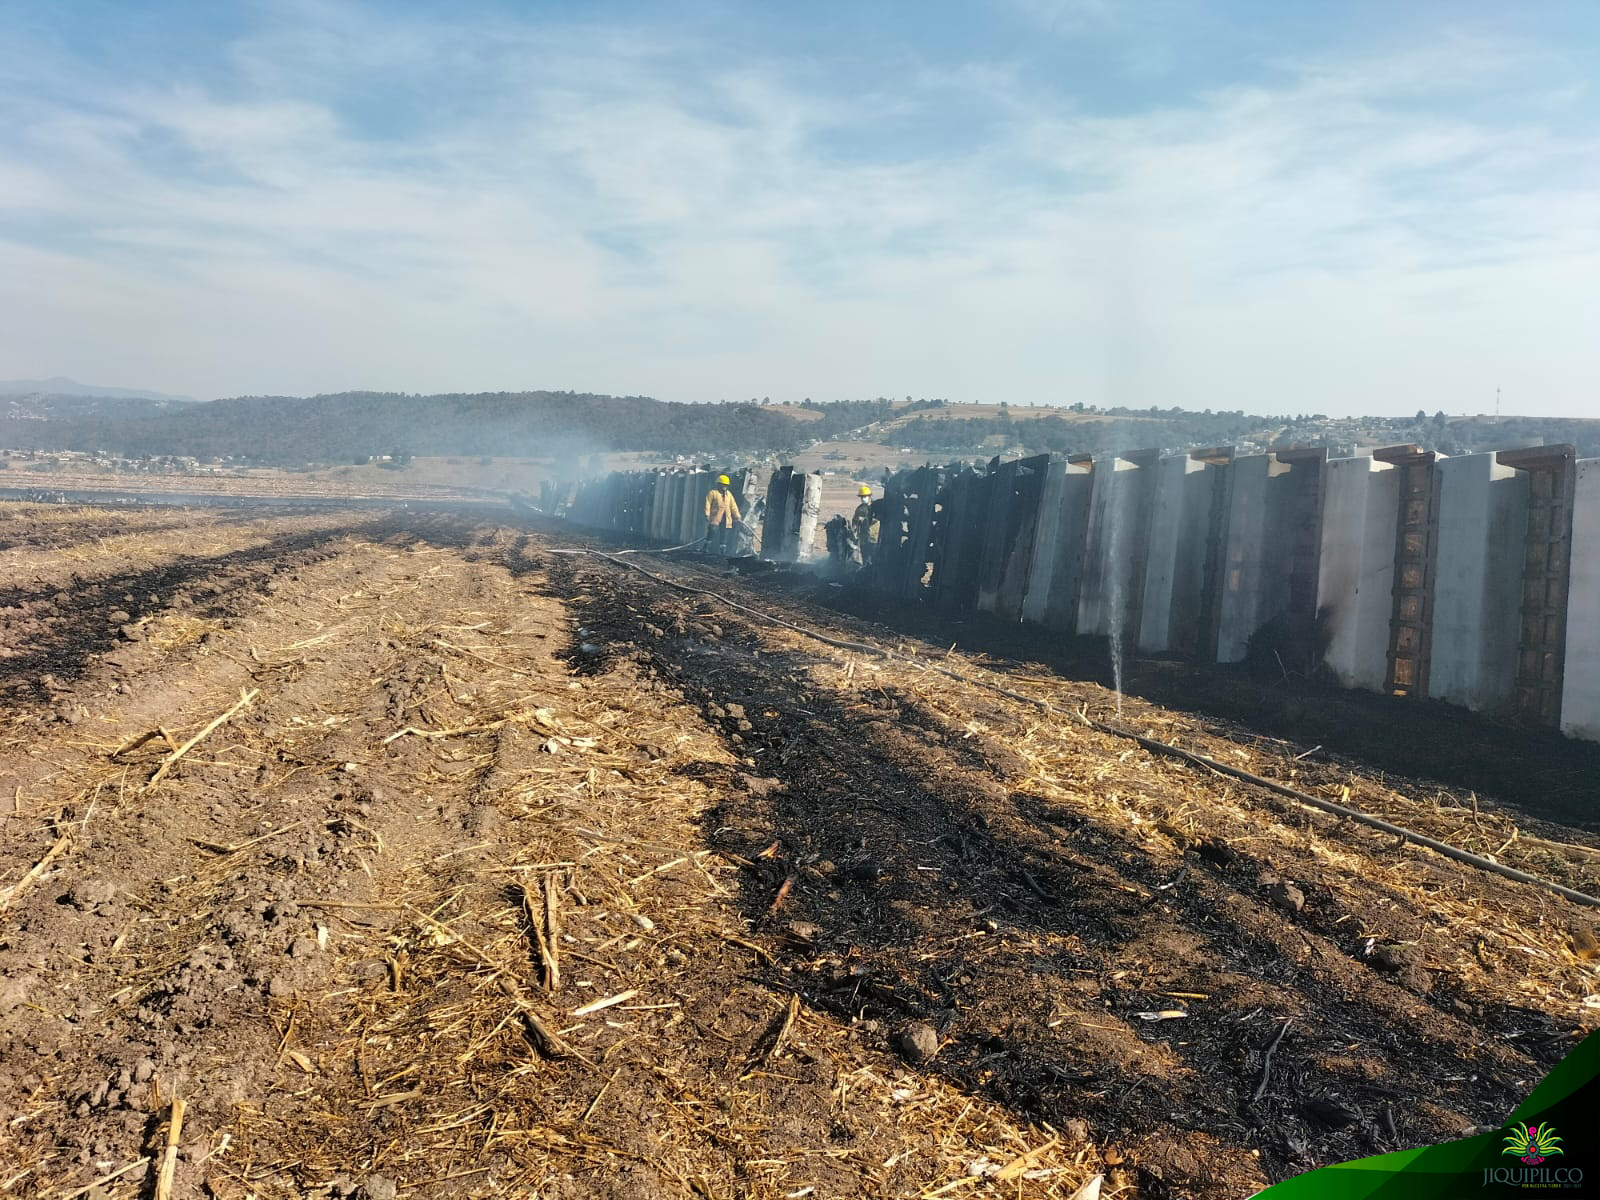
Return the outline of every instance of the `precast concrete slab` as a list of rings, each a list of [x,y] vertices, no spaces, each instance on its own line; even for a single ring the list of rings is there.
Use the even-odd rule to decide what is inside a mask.
[[[1044,622],[1057,557],[1061,550],[1062,497],[1065,487],[1067,464],[1063,458],[1051,456],[1042,468],[1041,494],[1034,536],[1034,547],[1027,585],[1021,608],[1021,620],[1037,623]]]
[[[1600,742],[1600,458],[1577,461],[1573,505],[1572,538],[1574,547],[1570,569],[1561,729],[1572,736]]]
[[[1156,455],[1152,453],[1097,461],[1092,476],[1092,491],[1079,600],[1077,631],[1081,634],[1122,637],[1137,634],[1142,598],[1144,553],[1154,492]]]
[[[796,532],[796,561],[803,562],[810,561],[815,555],[815,539],[818,520],[822,505],[822,480],[820,474],[810,473],[800,477],[797,490],[799,510]]]
[[[1283,552],[1283,547],[1272,543],[1277,524],[1269,502],[1272,480],[1291,469],[1269,454],[1238,457],[1229,468],[1232,485],[1224,537],[1224,562],[1218,621],[1217,661],[1225,663],[1242,661],[1246,656],[1250,637],[1286,600],[1286,592],[1271,569],[1272,560]]]
[[[767,501],[762,521],[761,540],[763,556],[772,561],[789,561],[793,556],[786,537],[790,491],[790,479],[794,469],[789,466],[780,466],[769,478],[767,489]]]
[[[943,609],[958,610],[972,606],[976,596],[978,566],[982,548],[982,536],[992,477],[967,469],[948,480],[941,494],[936,563],[932,583],[935,602]]]
[[[975,591],[973,606],[977,611],[992,613],[996,611],[1006,549],[1006,537],[1010,519],[1010,509],[1015,497],[1014,484],[1015,462],[1001,463],[990,471],[986,505],[978,519],[977,559],[974,579]]]
[[[705,472],[692,472],[683,476],[683,486],[675,519],[668,535],[672,544],[678,545],[704,538],[706,522],[704,511],[705,497],[715,477]]]
[[[1239,662],[1248,656],[1253,635],[1283,618],[1309,625],[1315,620],[1317,558],[1325,451],[1279,451],[1237,458],[1230,467],[1230,484],[1225,532],[1219,534],[1222,542],[1220,594],[1217,598],[1217,662]],[[1295,669],[1308,669],[1310,662],[1296,664]]]
[[[1193,655],[1197,648],[1214,475],[1220,469],[1186,455],[1165,458],[1155,466],[1156,480],[1144,574],[1142,611],[1138,639],[1138,650],[1147,653],[1178,652]]]
[[[1014,489],[1009,514],[1003,563],[995,610],[1001,617],[1014,621],[1020,620],[1032,574],[1032,568],[1036,547],[1044,477],[1050,456],[1042,455],[1020,460],[1014,466]]]
[[[669,472],[653,472],[654,481],[651,490],[649,514],[647,524],[647,535],[653,539],[659,539],[667,510],[669,508],[673,476]]]
[[[1327,465],[1322,533],[1318,609],[1326,613],[1329,642],[1323,662],[1343,685],[1383,692],[1387,676],[1387,646],[1392,612],[1399,477],[1391,465],[1366,457],[1332,460]]]
[[[1054,558],[1044,601],[1043,622],[1048,628],[1069,633],[1076,632],[1079,594],[1093,486],[1092,466],[1088,459],[1069,459],[1061,483],[1059,502],[1056,508],[1057,531],[1054,540]]]
[[[686,512],[694,502],[694,476],[687,472],[678,472],[673,475],[672,503],[666,514],[661,536],[663,540],[675,545],[683,541],[682,532]]]
[[[662,541],[670,541],[677,532],[688,487],[688,476],[682,472],[675,471],[668,475],[669,484],[666,504],[662,506],[661,520],[655,537]]]
[[[1527,475],[1498,463],[1492,453],[1438,460],[1438,533],[1429,658],[1428,695],[1480,711],[1492,711],[1507,706],[1514,694],[1517,666],[1523,564],[1529,490]]]

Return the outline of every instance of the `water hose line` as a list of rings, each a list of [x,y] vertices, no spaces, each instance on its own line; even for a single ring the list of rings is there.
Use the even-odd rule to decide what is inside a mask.
[[[550,553],[589,555],[638,573],[659,584],[687,594],[708,596],[729,608],[838,649],[893,660],[973,686],[983,688],[1102,733],[1132,741],[1152,753],[1175,758],[1236,779],[1312,807],[1397,836],[1457,862],[1514,881],[1548,890],[1579,904],[1600,908],[1600,898],[1572,889],[1350,807],[1322,798],[1206,756],[1145,736],[1124,727],[1091,718],[1084,713],[1058,707],[1045,700],[939,665],[866,643],[832,637],[739,602],[707,588],[680,583],[608,553],[587,549],[550,549]]]

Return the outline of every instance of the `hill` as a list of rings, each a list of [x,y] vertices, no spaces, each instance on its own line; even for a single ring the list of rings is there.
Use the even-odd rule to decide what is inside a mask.
[[[0,380],[0,396],[16,396],[37,395],[63,397],[90,397],[102,399],[160,401],[174,403],[196,403],[192,397],[143,390],[82,384],[68,378],[58,376],[43,380]]]
[[[1450,455],[1539,444],[1572,443],[1581,457],[1600,457],[1600,420],[1526,417],[1449,416],[1445,413],[1334,418],[1320,414],[1268,416],[1249,415],[1241,411],[1196,412],[1179,409],[1098,409],[1076,406],[1067,410],[998,408],[974,416],[966,406],[897,417],[876,430],[876,441],[918,453],[963,456],[1052,452],[1102,454],[1149,447],[1171,452],[1226,444],[1246,453],[1286,446],[1327,446],[1333,454],[1351,454],[1364,447],[1409,443]]]
[[[662,454],[782,453],[820,438],[866,427],[890,413],[889,401],[844,402],[813,406],[802,419],[779,407],[754,403],[720,404],[667,403],[648,397],[536,391],[532,392],[425,395],[355,392],[309,397],[241,397],[179,407],[154,405],[121,410],[53,397],[20,399],[0,406],[0,445],[26,450],[103,451],[130,458],[177,455],[208,459],[230,458],[270,464],[347,462],[371,456],[573,456],[605,451],[644,451]]]
[[[1150,448],[1171,452],[1227,444],[1245,453],[1289,445],[1326,446],[1339,455],[1365,447],[1410,442],[1448,454],[1568,441],[1585,457],[1600,456],[1600,420],[1417,414],[1391,417],[1257,416],[1238,411],[1101,408],[1079,404],[1066,408],[953,405],[937,400],[692,404],[663,402],[650,397],[547,391],[436,394],[349,392],[308,397],[250,396],[196,403],[160,396],[78,396],[46,392],[7,396],[0,390],[0,447],[33,451],[82,451],[135,459],[177,456],[271,466],[339,465],[375,458],[464,457],[575,459],[599,453],[671,456],[785,455],[814,469],[846,470],[906,462],[907,456],[973,458],[1046,452],[1100,454]]]
[[[155,399],[139,397],[102,397],[48,393],[8,394],[0,389],[0,427],[7,422],[118,422],[155,417],[193,406],[196,402],[171,399]]]

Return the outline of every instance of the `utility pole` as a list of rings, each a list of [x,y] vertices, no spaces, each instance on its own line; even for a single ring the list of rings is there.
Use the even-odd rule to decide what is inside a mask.
[[[1496,423],[1499,423],[1501,412],[1501,388],[1497,385],[1496,394],[1496,406],[1495,413]]]

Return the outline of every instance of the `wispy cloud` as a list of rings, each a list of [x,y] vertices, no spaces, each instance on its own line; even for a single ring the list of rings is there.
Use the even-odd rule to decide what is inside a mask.
[[[1594,270],[1600,268],[1598,138],[1579,83],[1517,53],[1461,39],[1358,56],[1285,58],[1262,80],[1159,98],[1108,116],[1004,62],[951,52],[871,88],[820,86],[815,64],[787,54],[778,35],[762,56],[730,55],[714,35],[687,28],[514,21],[502,15],[440,19],[306,0],[216,44],[207,60],[101,74],[41,42],[0,78],[0,97],[19,115],[0,136],[0,305],[16,316],[0,333],[0,369],[18,374],[64,371],[189,392],[568,386],[697,398],[895,393],[1289,409],[1464,407],[1513,379],[1548,407],[1583,405],[1597,363]],[[1033,20],[1112,20],[1102,4],[1041,4]]]

